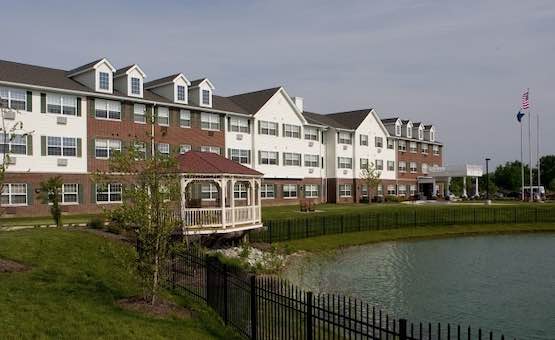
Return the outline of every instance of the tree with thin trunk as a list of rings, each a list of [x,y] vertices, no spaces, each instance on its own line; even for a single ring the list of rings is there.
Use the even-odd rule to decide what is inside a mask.
[[[368,188],[368,198],[369,204],[371,201],[371,197],[373,197],[375,192],[376,192],[381,180],[380,181],[381,173],[373,162],[368,162],[366,167],[361,169],[361,178]]]
[[[62,191],[63,179],[59,176],[55,177],[51,177],[44,181],[40,183],[40,189],[39,196],[44,204],[49,204],[52,217],[57,227],[62,227],[62,213],[60,205]]]
[[[134,231],[139,246],[137,254],[137,269],[143,291],[143,298],[153,305],[157,303],[160,287],[166,271],[162,269],[167,263],[172,246],[171,237],[174,232],[181,231],[180,206],[180,184],[176,158],[168,155],[161,155],[152,148],[148,151],[148,143],[135,141],[121,152],[114,153],[109,162],[109,170],[105,172],[96,172],[93,178],[98,186],[116,182],[123,184],[121,206],[106,212],[109,220],[117,220],[124,229]],[[150,145],[154,145],[154,138],[150,135]]]

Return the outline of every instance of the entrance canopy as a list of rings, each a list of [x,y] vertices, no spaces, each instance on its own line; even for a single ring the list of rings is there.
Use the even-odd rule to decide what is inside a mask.
[[[248,230],[262,227],[260,196],[260,185],[263,174],[245,166],[214,153],[190,151],[178,157],[178,165],[181,176],[181,212],[183,223],[183,234],[202,234],[227,233]]]
[[[474,165],[466,164],[464,165],[460,165],[441,167],[432,167],[428,169],[430,177],[432,177],[435,182],[440,182],[445,183],[444,187],[445,193],[445,197],[449,197],[451,194],[449,189],[451,178],[456,177],[462,177],[463,180],[462,197],[468,197],[466,189],[466,177],[475,178],[474,194],[475,198],[479,196],[478,182],[478,178],[483,175],[483,171],[481,165]]]

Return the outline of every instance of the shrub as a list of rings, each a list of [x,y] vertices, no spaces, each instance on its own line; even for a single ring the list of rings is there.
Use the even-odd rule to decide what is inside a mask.
[[[104,227],[104,218],[100,216],[94,216],[88,221],[87,225],[89,228],[96,229],[100,229]]]
[[[120,225],[115,223],[109,223],[106,230],[111,233],[116,234],[120,234],[122,231],[122,229]]]

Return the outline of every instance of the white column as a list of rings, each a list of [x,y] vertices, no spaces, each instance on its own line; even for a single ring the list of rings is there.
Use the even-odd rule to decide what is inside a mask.
[[[182,177],[180,183],[181,204],[180,206],[182,223],[182,230],[184,234],[185,232],[185,223],[186,215],[185,217],[186,199],[186,191],[185,193],[186,187],[186,181],[184,177]]]
[[[463,198],[467,198],[468,197],[466,187],[466,176],[463,176],[463,185],[462,196]]]
[[[450,197],[450,193],[449,186],[450,188],[451,177],[448,177],[446,183],[445,182],[444,193],[445,199],[448,199],[449,195]]]
[[[250,185],[251,201],[250,200],[252,218],[252,222],[254,225],[256,218],[256,210],[255,212],[256,206],[255,187],[255,180],[253,179],[252,178],[249,182]]]
[[[226,179],[221,178],[218,182],[218,183],[220,187],[220,197],[221,203],[220,201],[221,211],[221,222],[224,229],[226,228],[226,219],[225,202],[227,183]]]
[[[231,217],[232,218],[231,225],[233,228],[235,225],[235,219],[236,221],[235,215],[234,188],[234,186],[236,181],[233,177],[230,182],[231,182],[231,188],[230,199]]]
[[[475,177],[475,196],[478,197],[479,197],[480,193],[479,195],[479,187],[478,185],[479,181],[479,177]]]
[[[257,222],[261,222],[261,179],[259,178],[260,179],[256,179],[255,183],[258,185],[257,194],[257,199],[258,197],[256,204],[258,212],[258,217]]]

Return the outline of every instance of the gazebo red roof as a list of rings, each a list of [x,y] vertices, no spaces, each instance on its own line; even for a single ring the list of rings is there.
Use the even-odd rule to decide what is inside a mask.
[[[177,159],[178,165],[180,172],[190,174],[229,174],[238,175],[261,176],[264,174],[245,166],[237,162],[233,161],[215,153],[207,152],[190,151],[178,156]]]

